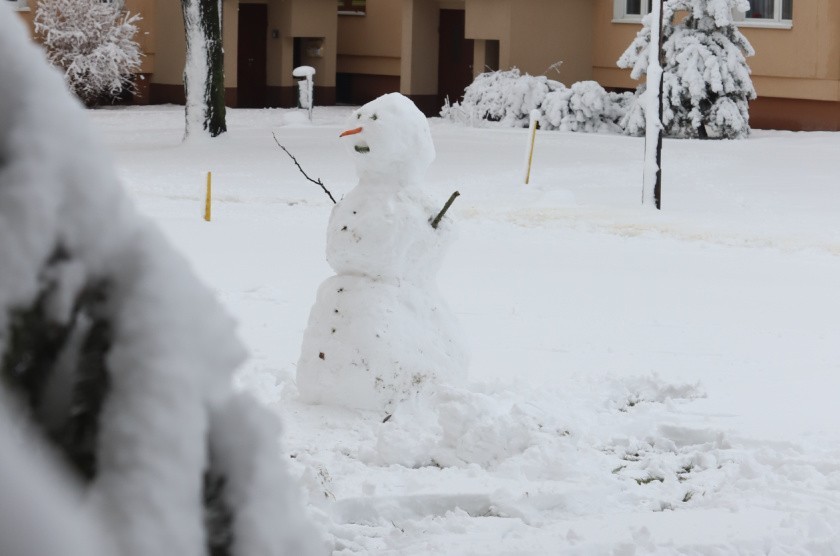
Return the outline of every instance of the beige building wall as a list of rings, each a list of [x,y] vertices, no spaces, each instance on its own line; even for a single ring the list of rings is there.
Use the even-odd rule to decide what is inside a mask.
[[[440,7],[437,0],[403,0],[402,23],[402,47],[400,92],[410,97],[434,97],[436,102],[438,87],[438,54],[439,44],[438,29],[440,18]],[[415,102],[421,99],[416,98]]]
[[[594,14],[593,0],[466,0],[466,37],[475,40],[474,74],[485,71],[487,63],[485,55],[487,51],[486,41],[495,40],[499,43],[498,62],[499,69],[509,69],[514,66],[532,75],[547,75],[568,84],[592,78],[593,38],[591,24]]]
[[[826,101],[840,101],[840,3],[836,0],[809,0],[794,2],[793,29],[774,29],[744,28],[743,31],[755,49],[756,55],[748,59],[753,75],[753,80],[759,96],[793,98]]]
[[[155,63],[154,74],[152,78],[152,84],[175,85],[182,85],[185,60],[185,38],[182,12],[180,3],[172,0],[155,0],[155,17],[157,31],[154,36]]]
[[[756,55],[747,60],[752,71],[753,81],[759,96],[831,101],[840,101],[840,3],[836,0],[806,0],[794,2],[793,28],[789,29],[745,27],[740,28],[756,50]],[[605,86],[634,88],[638,84],[629,77],[629,70],[618,69],[615,64],[642,26],[637,23],[613,23],[613,0],[596,0],[594,28],[595,43],[593,69],[595,79]]]
[[[269,85],[275,85],[279,76],[279,86],[295,86],[295,81],[292,75],[294,38],[307,39],[302,50],[300,64],[312,66],[316,71],[316,86],[335,88],[336,60],[338,49],[336,5],[335,0],[270,0],[269,5],[269,29],[277,29],[283,40],[278,64],[277,50],[274,46],[274,42],[269,36]],[[314,52],[318,50],[318,54],[310,55],[310,51]],[[280,17],[279,21],[273,14],[277,13]]]
[[[466,0],[465,27],[465,36],[474,40],[474,55],[473,72],[474,76],[486,71],[488,65],[499,66],[494,69],[508,69],[512,66],[511,59],[511,0]],[[489,51],[487,41],[496,41],[498,45],[497,59],[492,62],[487,58]]]
[[[338,29],[337,71],[343,73],[392,76],[399,76],[402,41],[402,2],[398,0],[367,0],[367,12],[364,16],[350,15],[338,15]]]

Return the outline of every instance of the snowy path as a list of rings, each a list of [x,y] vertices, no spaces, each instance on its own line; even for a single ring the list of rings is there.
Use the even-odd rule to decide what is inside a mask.
[[[287,112],[231,110],[228,136],[208,144],[180,145],[183,115],[175,106],[90,112],[114,149],[125,183],[143,211],[159,223],[238,319],[252,356],[239,381],[284,417],[287,435],[284,441],[314,505],[327,514],[338,554],[840,554],[840,412],[835,401],[840,385],[840,227],[840,172],[836,167],[840,135],[761,132],[742,142],[666,142],[663,214],[640,211],[641,140],[609,135],[540,134],[530,187],[519,185],[526,130],[474,130],[431,122],[439,156],[429,175],[429,193],[443,202],[455,188],[463,194],[452,210],[462,231],[439,276],[441,289],[462,322],[471,344],[470,390],[442,390],[428,407],[409,406],[391,416],[299,404],[292,379],[305,323],[318,283],[331,272],[324,261],[324,232],[331,202],[304,178],[270,139],[273,130],[307,170],[340,196],[353,186],[356,177],[336,138],[350,109],[316,109],[316,126],[282,126]],[[200,221],[200,190],[206,170],[214,172],[214,223]]]

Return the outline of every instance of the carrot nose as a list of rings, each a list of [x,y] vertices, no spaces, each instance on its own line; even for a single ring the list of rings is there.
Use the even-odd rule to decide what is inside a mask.
[[[342,132],[339,137],[343,137],[355,134],[357,134],[363,131],[363,127],[359,127],[354,129],[353,129]]]

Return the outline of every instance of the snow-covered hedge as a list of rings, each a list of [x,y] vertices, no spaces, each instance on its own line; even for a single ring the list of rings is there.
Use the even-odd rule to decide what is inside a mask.
[[[562,131],[587,132],[622,132],[619,123],[625,114],[627,104],[632,97],[632,93],[614,93],[608,92],[596,82],[592,81],[575,82],[570,88],[555,91],[546,96],[542,109],[544,117],[541,123],[544,129],[558,129]]]
[[[530,111],[537,109],[541,114],[540,126],[544,129],[589,132],[621,132],[619,124],[625,114],[628,103],[633,95],[629,93],[610,93],[594,81],[577,82],[568,88],[561,83],[542,76],[523,75],[516,67],[510,70],[489,72],[479,75],[467,88],[462,102],[444,106],[441,112],[443,118],[462,123],[473,125],[480,121],[496,122],[503,127],[528,127]]]
[[[517,68],[506,71],[488,72],[481,74],[466,88],[463,101],[452,105],[445,105],[441,113],[442,117],[466,123],[473,123],[481,120],[497,122],[506,127],[528,127],[530,111],[540,108],[548,93],[564,88],[562,84],[542,76],[522,75]]]

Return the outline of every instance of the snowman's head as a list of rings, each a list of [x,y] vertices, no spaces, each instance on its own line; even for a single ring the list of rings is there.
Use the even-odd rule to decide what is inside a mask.
[[[435,150],[426,118],[410,99],[398,93],[390,93],[375,99],[352,113],[346,130],[340,136],[352,153],[360,179],[389,180],[406,184],[419,182],[424,173],[435,157]]]

